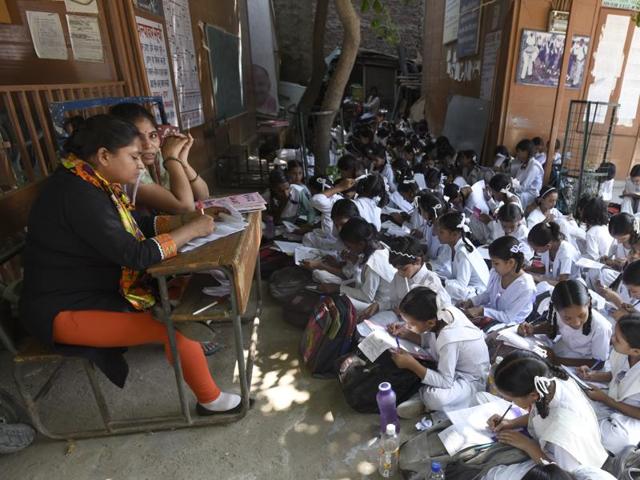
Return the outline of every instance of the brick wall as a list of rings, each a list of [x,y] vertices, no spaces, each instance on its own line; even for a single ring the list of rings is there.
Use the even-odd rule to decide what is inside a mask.
[[[291,81],[306,84],[311,73],[311,45],[313,29],[313,16],[315,8],[315,0],[273,0],[281,65],[281,80]],[[404,0],[383,0],[389,6],[392,17],[398,27],[401,39],[407,51],[408,59],[415,59],[418,53],[422,51],[422,41],[424,6],[424,0],[414,0],[411,5],[404,5]],[[370,27],[372,13],[361,16],[361,48],[373,50],[394,55],[398,54],[395,48],[374,35]],[[335,11],[335,8],[331,0],[325,35],[325,54],[329,53],[342,42],[342,27]],[[355,6],[359,9],[360,0],[353,0]]]

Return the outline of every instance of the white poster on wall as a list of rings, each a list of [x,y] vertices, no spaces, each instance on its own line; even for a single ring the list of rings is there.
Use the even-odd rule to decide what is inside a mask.
[[[67,14],[67,20],[74,59],[78,61],[97,62],[104,62],[103,46],[98,19],[98,17],[82,15],[75,15]]]
[[[36,11],[26,11],[26,15],[35,51],[38,58],[49,59],[68,60],[68,54],[63,30],[59,15],[57,13]]]
[[[500,46],[501,36],[500,30],[492,33],[488,33],[485,37],[483,54],[481,72],[481,79],[480,98],[486,100],[491,100],[493,91],[494,81],[498,54]]]
[[[148,80],[151,93],[155,96],[162,96],[168,122],[173,125],[178,126],[175,104],[172,78],[171,78],[169,66],[169,59],[166,48],[163,28],[162,24],[148,20],[142,17],[136,16],[136,22]]]
[[[173,67],[174,78],[177,92],[180,115],[180,122],[183,129],[187,129],[204,124],[204,115],[198,68],[193,36],[191,19],[188,0],[163,0],[165,21],[167,29],[167,34]]]
[[[252,70],[256,108],[259,113],[270,115],[278,115],[278,94],[277,89],[278,81],[276,69],[275,49],[276,51],[274,28],[270,1],[264,0],[248,0],[248,9],[249,25],[251,44]]]
[[[458,33],[460,6],[460,0],[447,0],[446,3],[444,16],[443,35],[443,45],[457,40]]]

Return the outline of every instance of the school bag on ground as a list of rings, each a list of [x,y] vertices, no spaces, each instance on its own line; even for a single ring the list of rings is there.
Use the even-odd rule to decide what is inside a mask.
[[[313,284],[312,275],[310,271],[298,266],[288,266],[274,272],[269,279],[269,288],[272,297],[279,302],[283,303],[287,302],[307,286]]]
[[[331,294],[323,297],[314,309],[309,319],[300,343],[300,352],[303,362],[314,376],[321,376],[332,377],[335,373],[335,363],[338,358],[351,350],[354,333],[357,321],[355,308],[346,295]]]
[[[635,445],[629,445],[616,456],[608,459],[603,467],[604,470],[610,473],[619,480],[640,480],[640,448]]]
[[[324,295],[324,294],[303,289],[299,291],[283,305],[283,318],[286,322],[299,328],[303,329],[307,326],[309,319],[315,308],[320,302]]]
[[[259,252],[260,260],[261,278],[264,280],[269,279],[273,273],[285,267],[294,265],[294,258],[281,252],[274,250],[269,246],[261,247]]]
[[[418,392],[422,384],[420,379],[414,373],[407,370],[398,368],[393,362],[389,351],[385,351],[372,363],[357,351],[339,359],[337,369],[340,386],[346,401],[353,409],[360,413],[378,413],[376,398],[379,384],[383,382],[390,382],[396,395],[397,404],[404,402]],[[432,369],[436,367],[434,362],[420,362]]]

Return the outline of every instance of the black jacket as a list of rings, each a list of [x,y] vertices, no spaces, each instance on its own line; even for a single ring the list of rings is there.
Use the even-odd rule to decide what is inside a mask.
[[[47,180],[30,213],[25,250],[23,255],[24,279],[20,308],[25,329],[42,342],[55,347],[65,353],[80,354],[94,361],[114,383],[123,386],[128,368],[121,355],[122,349],[92,349],[54,345],[52,328],[55,316],[61,311],[96,310],[125,312],[134,310],[119,292],[119,283],[122,265],[141,271],[162,260],[158,244],[149,238],[155,235],[153,217],[136,217],[139,227],[148,239],[140,242],[125,230],[115,206],[106,193],[63,168],[59,168]]]

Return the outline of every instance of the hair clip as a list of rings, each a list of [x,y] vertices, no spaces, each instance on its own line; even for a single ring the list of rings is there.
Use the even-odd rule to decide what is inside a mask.
[[[547,377],[541,376],[534,376],[534,386],[536,391],[540,396],[542,398],[549,394],[549,387],[553,380]]]
[[[512,186],[510,182],[508,185],[500,190],[500,193],[505,194],[506,194],[510,193]]]
[[[524,252],[523,251],[523,246],[519,243],[514,245],[510,248],[510,252],[515,254]]]
[[[436,318],[440,321],[445,322],[443,323],[449,324],[453,323],[455,318],[453,314],[443,302],[440,295],[436,295],[436,303],[437,311]]]

